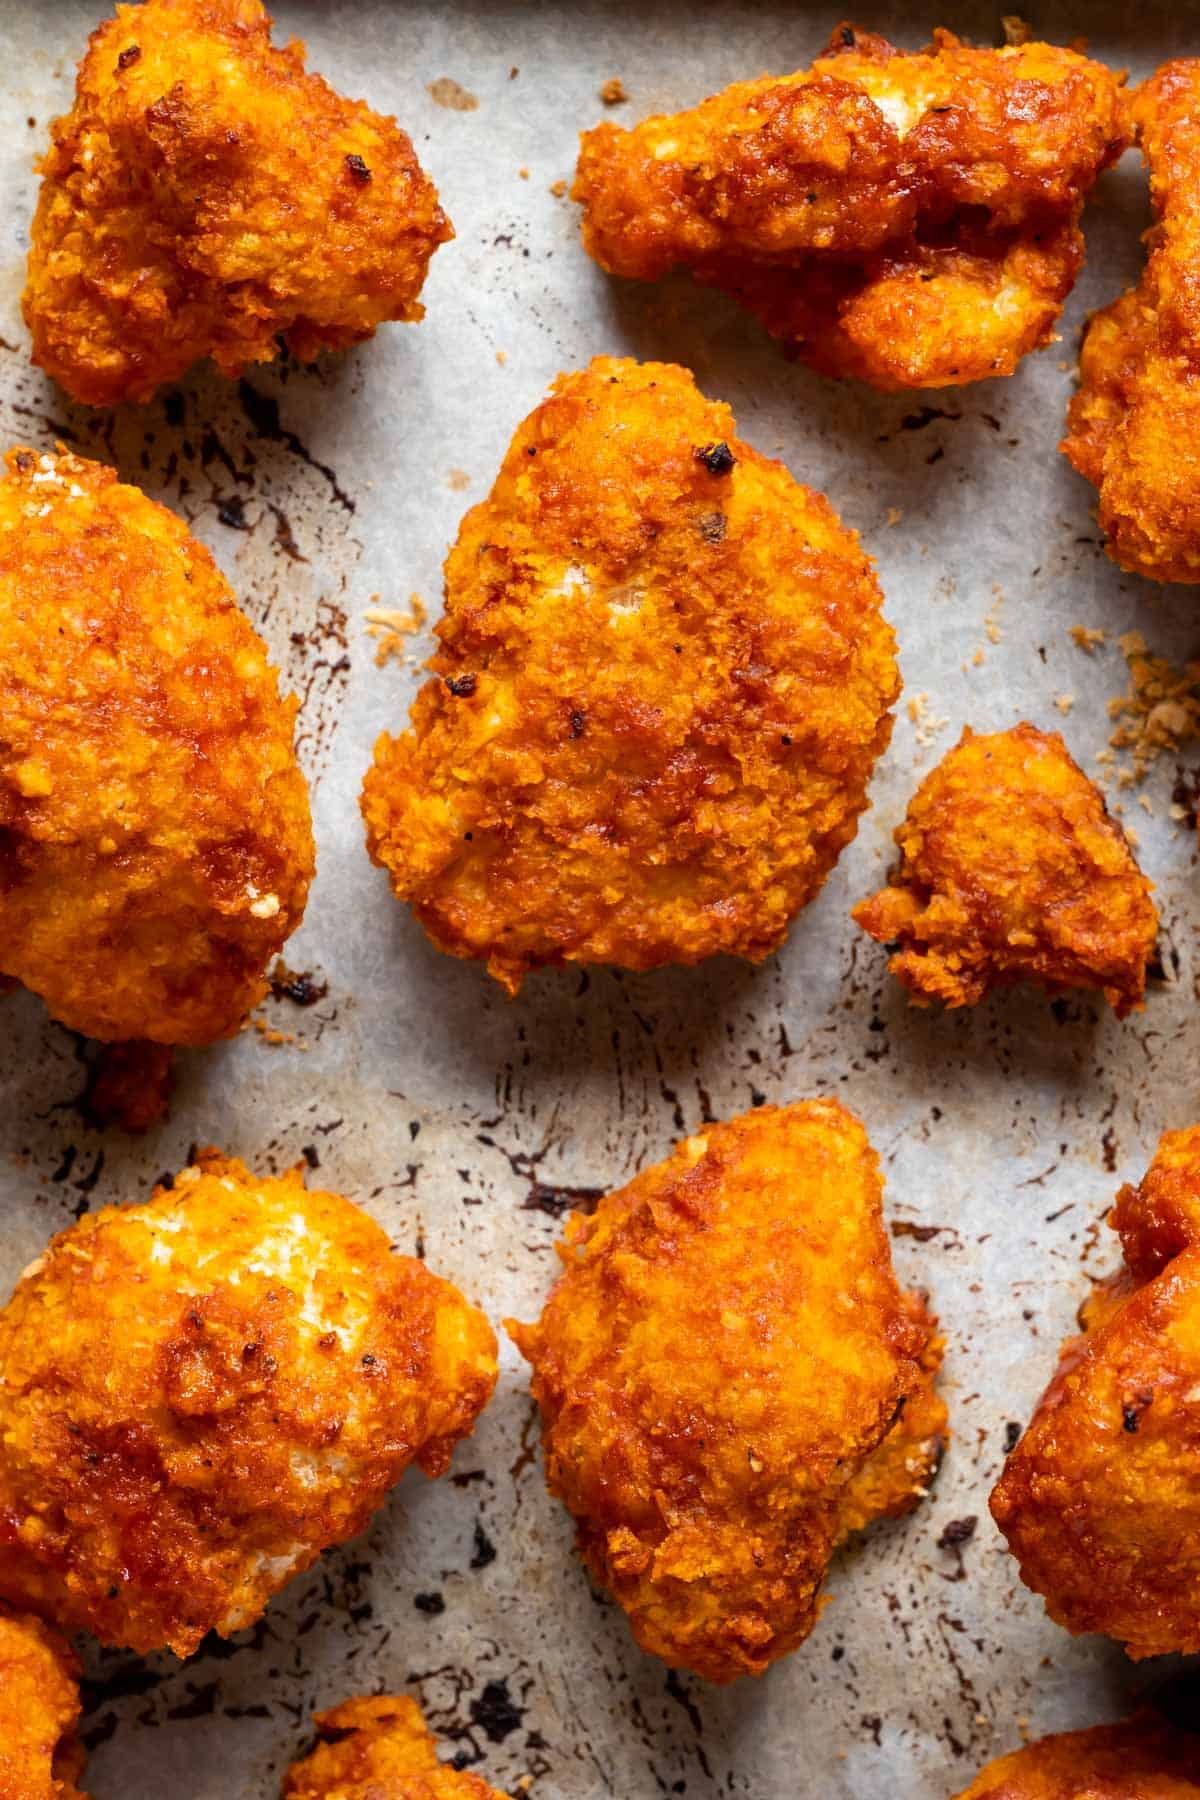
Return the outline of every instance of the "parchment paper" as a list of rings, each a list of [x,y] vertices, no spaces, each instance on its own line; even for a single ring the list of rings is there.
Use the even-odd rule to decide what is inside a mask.
[[[1110,1719],[1164,1677],[1098,1640],[1070,1640],[1022,1588],[985,1507],[1009,1427],[1026,1421],[1089,1280],[1117,1260],[1100,1220],[1120,1180],[1140,1174],[1162,1129],[1192,1123],[1198,1113],[1194,833],[1166,817],[1177,770],[1168,757],[1145,785],[1153,816],[1125,796],[1163,910],[1165,976],[1142,1015],[1119,1025],[1097,1003],[1018,992],[957,1016],[913,1010],[847,912],[879,879],[911,787],[967,723],[990,730],[1024,717],[1059,729],[1087,768],[1111,731],[1105,701],[1125,685],[1115,634],[1133,628],[1178,661],[1196,650],[1195,595],[1122,577],[1100,552],[1091,491],[1057,454],[1079,323],[1139,268],[1146,182],[1135,155],[1104,180],[1086,219],[1089,262],[1054,346],[1005,382],[889,398],[794,367],[733,305],[680,279],[655,288],[609,282],[581,252],[575,208],[550,188],[572,174],[577,131],[601,117],[600,84],[619,75],[631,96],[617,118],[689,104],[734,78],[804,65],[841,15],[826,5],[385,3],[281,4],[278,30],[305,36],[314,68],[401,119],[434,177],[459,235],[434,260],[423,325],[385,327],[372,344],[314,370],[256,370],[243,390],[202,373],[140,412],[86,413],[30,369],[18,305],[37,153],[97,14],[85,0],[1,0],[0,416],[3,444],[65,442],[106,459],[185,515],[216,554],[303,701],[302,752],[313,784],[320,869],[307,920],[286,959],[329,989],[310,1009],[272,1000],[260,1017],[291,1044],[248,1030],[233,1044],[184,1057],[169,1121],[140,1141],[87,1128],[77,1110],[85,1050],[23,994],[0,1007],[0,1285],[82,1208],[136,1198],[206,1141],[278,1170],[302,1156],[482,1303],[493,1318],[534,1315],[555,1272],[551,1246],[570,1194],[617,1185],[685,1131],[754,1103],[832,1092],[861,1113],[884,1159],[901,1277],[928,1285],[948,1336],[945,1382],[956,1436],[932,1497],[909,1521],[877,1529],[834,1563],[829,1608],[806,1646],[764,1679],[717,1691],[644,1657],[572,1557],[570,1523],[544,1491],[524,1373],[508,1346],[497,1397],[443,1483],[408,1477],[364,1540],[329,1556],[274,1604],[259,1628],[188,1663],[87,1650],[91,1790],[102,1800],[273,1796],[316,1707],[380,1687],[414,1692],[453,1753],[510,1790],[526,1775],[546,1800],[945,1796],[1022,1735]],[[466,506],[485,494],[513,429],[557,373],[603,351],[679,360],[734,406],[742,434],[827,494],[875,553],[901,651],[907,696],[858,839],[777,959],[644,976],[543,974],[510,1004],[480,970],[436,954],[367,861],[355,797],[377,731],[403,722],[440,604],[440,563]],[[1025,8],[1038,34],[1064,42],[1086,31],[1095,53],[1142,76],[1160,59],[1200,47],[1200,18],[1187,6],[1061,3]],[[999,42],[999,7],[950,5],[935,14],[863,5],[855,17],[915,48],[938,22]],[[404,609],[415,592],[432,615],[402,660],[377,668],[362,616],[373,603]],[[426,86],[447,76],[479,100],[474,111],[435,105]],[[1072,624],[1106,628],[1110,642],[1089,659],[1070,642]],[[938,1547],[949,1522],[978,1521],[962,1549]]]

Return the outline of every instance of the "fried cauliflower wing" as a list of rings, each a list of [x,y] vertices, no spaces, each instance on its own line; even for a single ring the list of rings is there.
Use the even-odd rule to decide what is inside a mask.
[[[37,363],[78,399],[95,406],[143,400],[206,356],[228,377],[277,355],[280,337],[301,361],[369,338],[381,321],[420,319],[419,295],[433,251],[453,234],[432,185],[396,122],[336,93],[321,77],[305,72],[303,45],[271,46],[271,21],[259,0],[147,0],[139,6],[123,4],[96,30],[80,66],[73,109],[54,123],[33,228],[24,309]]]
[[[1200,1736],[1173,1726],[1148,1707],[1122,1723],[1047,1736],[989,1764],[956,1800],[1188,1800],[1200,1794]]]
[[[820,1100],[758,1110],[682,1142],[669,1157],[602,1201],[594,1217],[571,1216],[560,1252],[566,1267],[536,1324],[507,1327],[532,1367],[532,1390],[541,1412],[547,1484],[573,1514],[584,1564],[623,1606],[640,1647],[716,1683],[758,1672],[802,1643],[816,1623],[825,1569],[838,1542],[879,1515],[903,1515],[922,1497],[940,1456],[947,1412],[932,1390],[941,1350],[923,1300],[898,1288],[882,1219],[879,1162],[859,1121],[835,1102]]]
[[[415,1702],[407,1697],[386,1696],[348,1701],[315,1717],[319,1746],[287,1772],[283,1785],[284,1800],[506,1800],[478,1776],[440,1763],[434,1741]]]
[[[78,1686],[79,1664],[67,1644],[40,1621],[0,1608],[0,1800],[87,1800],[77,1784],[83,1777],[85,1755],[75,1733],[81,1709]]]
[[[273,1595],[328,1547],[357,1535],[411,1462],[438,1476],[490,1396],[497,1371],[495,1336],[481,1313],[416,1259],[393,1255],[383,1229],[333,1192],[306,1192],[299,1169],[279,1179],[256,1177],[239,1162],[210,1151],[146,1203],[87,1214],[26,1271],[0,1320],[0,1595],[72,1630],[86,1628],[103,1642],[147,1651],[166,1645],[186,1657],[210,1628],[225,1636],[255,1622]]]
[[[63,1025],[97,1039],[200,1045],[231,1034],[265,991],[264,970],[303,917],[314,857],[307,792],[292,746],[296,701],[282,698],[265,647],[241,612],[211,557],[174,515],[95,462],[17,450],[0,485],[0,972],[38,994]]]
[[[1149,256],[1140,284],[1091,317],[1080,353],[1080,387],[1071,402],[1063,450],[1077,471],[1099,490],[1099,518],[1109,555],[1123,568],[1159,582],[1200,583],[1200,298],[1193,275],[1200,256],[1200,58],[1171,61],[1137,91],[1131,105],[1139,141],[1150,171],[1150,191],[1157,222],[1148,234]]]
[[[685,369],[599,357],[585,371],[564,376],[517,432],[490,497],[468,513],[446,564],[446,611],[436,631],[441,647],[403,737],[381,737],[362,794],[369,849],[441,950],[486,962],[511,992],[533,967],[610,962],[639,970],[728,952],[758,961],[781,945],[792,917],[814,897],[856,828],[873,765],[889,740],[899,679],[873,565],[824,500],[737,438],[729,407],[703,399]]]
[[[1102,795],[1071,758],[1061,737],[1023,723],[1005,732],[980,736],[969,730],[920,785],[894,838],[902,854],[887,886],[854,908],[852,917],[871,937],[895,950],[888,967],[922,1006],[936,999],[951,1007],[975,1004],[994,988],[1035,980],[1053,991],[1068,988],[1099,988],[1120,1017],[1142,1004],[1148,960],[1154,954],[1158,922],[1149,882],[1141,875],[1126,837],[1109,815]]]
[[[1056,1373],[992,1494],[991,1509],[1029,1587],[1043,1596],[1049,1615],[1073,1633],[1098,1632],[1120,1641],[1133,1659],[1174,1652],[1200,1652],[1200,1132],[1200,1126],[1166,1134],[1140,1187],[1123,1187],[1109,1220],[1123,1242],[1126,1267],[1083,1312],[1084,1334],[1064,1345]]]
[[[939,30],[929,50],[900,53],[882,37],[843,26],[807,71],[734,84],[690,111],[648,119],[630,130],[606,122],[583,134],[573,197],[584,205],[584,245],[607,272],[648,281],[683,263],[703,282],[726,289],[809,364],[826,375],[855,377],[886,390],[962,383],[1012,373],[1023,355],[1047,343],[1084,258],[1078,217],[1098,174],[1127,147],[1128,131],[1119,82],[1106,68],[1073,52],[1042,43],[978,50]]]

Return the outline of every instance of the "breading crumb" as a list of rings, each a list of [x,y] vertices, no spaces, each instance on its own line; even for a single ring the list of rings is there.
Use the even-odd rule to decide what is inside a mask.
[[[910,697],[907,706],[908,715],[914,726],[917,743],[924,748],[931,746],[940,732],[948,725],[949,721],[946,717],[939,718],[931,715],[928,703],[928,693],[922,692]]]
[[[1030,24],[1018,15],[1011,14],[1000,17],[1006,46],[1019,46],[1029,43],[1033,37],[1033,30]]]
[[[1141,632],[1134,630],[1122,634],[1117,641],[1128,665],[1129,683],[1126,693],[1109,698],[1106,709],[1116,725],[1109,738],[1109,760],[1114,752],[1127,752],[1130,759],[1117,777],[1123,786],[1136,785],[1164,753],[1173,753],[1200,737],[1200,661],[1189,662],[1181,671],[1165,659],[1151,654]]]
[[[886,523],[889,527],[893,527],[899,523],[903,517],[903,511],[895,506],[887,508]]]
[[[1057,695],[1055,699],[1055,704],[1057,708],[1064,716],[1070,713],[1074,704],[1074,697],[1070,692]]]
[[[628,99],[628,95],[620,78],[613,77],[603,83],[599,91],[599,97],[605,106],[614,106],[625,103]]]
[[[997,644],[1002,640],[1002,634],[998,619],[998,615],[1004,603],[1004,596],[1000,589],[994,586],[992,591],[994,596],[992,605],[985,616],[984,623],[985,630],[990,643]]]
[[[404,638],[421,629],[427,615],[424,603],[419,595],[414,592],[409,595],[409,610],[389,609],[372,604],[363,615],[367,634],[378,641],[374,659],[377,666],[383,667],[392,656],[400,654],[404,648]],[[376,595],[372,599],[377,601],[380,596]]]
[[[549,192],[556,198],[561,198],[565,197],[568,191],[568,182],[564,179],[560,178],[551,185]]]
[[[1078,624],[1071,627],[1069,635],[1076,647],[1089,655],[1093,654],[1096,648],[1106,642],[1107,632],[1102,628],[1092,628]]]
[[[273,1026],[266,1020],[254,1014],[252,1020],[253,1027],[266,1044],[272,1047],[278,1047],[295,1044],[295,1036],[291,1033],[286,1033]]]
[[[477,110],[479,106],[478,98],[455,80],[447,76],[443,76],[428,84],[427,90],[434,103],[446,109],[465,112]]]

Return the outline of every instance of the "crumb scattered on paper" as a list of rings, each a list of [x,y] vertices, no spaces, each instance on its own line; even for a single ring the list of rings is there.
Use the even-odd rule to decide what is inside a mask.
[[[1006,44],[1010,46],[1023,45],[1031,41],[1033,34],[1032,26],[1018,15],[1002,15],[1001,22]]]
[[[1057,708],[1064,716],[1070,713],[1074,704],[1074,695],[1069,693],[1063,693],[1055,696],[1055,704]]]
[[[273,1048],[294,1045],[296,1041],[295,1034],[281,1031],[259,1015],[253,1014],[249,1022],[265,1044]]]
[[[625,103],[628,99],[628,95],[620,78],[612,77],[604,82],[599,91],[599,96],[603,104],[607,106],[614,106]]]
[[[471,485],[471,477],[468,472],[460,468],[452,467],[449,472],[447,478],[447,484],[453,492],[464,492]]]
[[[994,585],[992,589],[993,599],[992,605],[985,616],[984,623],[985,632],[990,643],[997,644],[1001,641],[1002,637],[998,616],[1004,602],[1004,595],[998,586]]]
[[[1106,643],[1107,633],[1103,628],[1091,628],[1078,624],[1070,627],[1070,636],[1076,647],[1091,656],[1096,648]]]
[[[917,743],[924,748],[930,747],[938,735],[949,723],[948,718],[938,718],[932,715],[929,708],[927,692],[921,692],[909,698],[907,705],[908,715],[913,724]]]
[[[529,167],[525,166],[521,166],[518,171],[519,178],[523,180],[528,180],[530,175]]]
[[[1136,786],[1164,753],[1174,753],[1200,738],[1200,662],[1190,662],[1180,669],[1150,651],[1140,631],[1128,631],[1116,640],[1128,667],[1128,690],[1108,700],[1108,713],[1114,724],[1106,750],[1099,753],[1097,761],[1116,767],[1117,786],[1123,788]]]
[[[993,645],[998,644],[1003,638],[998,616],[1004,601],[1004,594],[997,584],[992,586],[992,601],[983,621],[985,635],[989,643]],[[970,659],[971,666],[978,667],[985,661],[985,648],[981,645],[976,647]],[[964,670],[969,666],[964,662]]]
[[[427,615],[424,603],[416,592],[410,594],[408,609],[395,609],[372,605],[363,614],[366,633],[377,641],[375,659],[377,666],[383,667],[392,656],[401,654],[405,648],[405,639],[420,629]]]
[[[568,191],[568,184],[565,179],[560,178],[551,185],[549,192],[556,198],[561,198],[565,197]]]
[[[507,353],[502,350],[495,351],[495,360],[500,366],[504,366],[507,360]]]
[[[455,80],[447,76],[443,76],[428,84],[427,91],[436,104],[447,109],[464,112],[477,110],[479,105],[477,97]]]
[[[887,509],[886,519],[886,523],[889,527],[893,527],[899,523],[903,518],[903,514],[902,510],[893,506]]]

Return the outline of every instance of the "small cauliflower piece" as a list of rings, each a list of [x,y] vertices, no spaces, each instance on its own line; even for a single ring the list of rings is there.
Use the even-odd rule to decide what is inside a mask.
[[[283,1781],[283,1800],[506,1800],[479,1776],[440,1763],[433,1736],[426,1726],[416,1703],[409,1697],[383,1696],[348,1701],[314,1717],[319,1740],[316,1750],[290,1767]]]
[[[80,1672],[78,1661],[66,1642],[39,1620],[0,1608],[0,1800],[87,1800],[79,1786],[86,1758],[75,1731],[81,1710],[78,1684]]]
[[[1047,343],[1083,260],[1079,215],[1098,174],[1126,148],[1129,132],[1118,79],[1098,63],[1045,43],[973,50],[943,30],[925,52],[903,54],[878,35],[842,26],[809,70],[734,84],[690,111],[648,119],[629,130],[607,121],[583,135],[573,197],[584,205],[584,246],[612,274],[647,280],[682,262],[702,281],[727,290],[816,369],[828,375],[856,377],[883,389],[937,386],[1011,374],[1023,355]]]
[[[889,740],[900,677],[872,563],[826,502],[737,437],[729,407],[705,400],[683,368],[598,357],[586,371],[565,375],[518,430],[490,496],[468,513],[446,565],[446,602],[432,680],[419,692],[408,733],[380,738],[362,791],[369,849],[441,950],[485,961],[510,992],[537,966],[600,962],[641,970],[728,953],[759,961],[782,944],[792,917],[813,898],[856,829],[873,766]]]
[[[1200,1794],[1200,1735],[1174,1726],[1149,1707],[1120,1723],[1043,1737],[991,1762],[956,1800],[1192,1800]]]
[[[305,72],[303,43],[272,47],[270,18],[259,0],[147,0],[141,5],[118,4],[115,16],[97,28],[80,66],[73,109],[54,123],[33,228],[23,312],[34,340],[34,360],[76,398],[94,406],[144,400],[206,356],[228,377],[278,355],[280,337],[301,361],[369,338],[381,321],[420,319],[419,295],[432,253],[454,234],[408,138],[393,121],[337,94],[321,77]]]
[[[1049,1615],[1073,1633],[1100,1632],[1124,1644],[1131,1658],[1200,1651],[1200,1131],[1200,1126],[1165,1134],[1141,1186],[1122,1188],[1108,1222],[1122,1239],[1126,1266],[1085,1304],[1084,1334],[1065,1343],[1055,1374],[991,1496],[991,1511],[1018,1561],[1023,1582],[1044,1598]]]
[[[42,997],[54,1019],[98,1040],[201,1045],[232,1034],[266,989],[264,971],[302,918],[315,862],[307,790],[292,747],[297,701],[279,695],[277,673],[211,557],[177,517],[100,465],[66,454],[10,453],[0,498],[0,970]]]
[[[1071,402],[1063,451],[1077,470],[1099,490],[1099,519],[1109,556],[1124,569],[1158,582],[1200,583],[1200,387],[1196,372],[1200,351],[1200,299],[1193,276],[1200,256],[1200,57],[1169,62],[1133,95],[1132,112],[1142,152],[1149,166],[1151,198],[1157,222],[1147,235],[1149,257],[1140,283],[1090,319],[1080,352],[1080,387]]]
[[[980,736],[969,730],[919,786],[894,837],[902,856],[886,887],[854,908],[852,917],[871,937],[895,950],[888,967],[922,1006],[936,999],[951,1007],[975,1004],[993,989],[1025,981],[1037,981],[1053,992],[1068,988],[1100,989],[1119,1017],[1142,1005],[1147,964],[1154,952],[1158,921],[1149,883],[1141,873],[1124,834],[1107,812],[1103,797],[1070,756],[1060,735],[1023,723],[1005,732]]]
[[[415,1259],[393,1255],[384,1231],[351,1202],[331,1192],[306,1192],[301,1171],[258,1179],[239,1162],[209,1151],[145,1203],[86,1215],[27,1270],[0,1319],[0,1596],[108,1644],[191,1655],[209,1629],[227,1635],[254,1623],[273,1595],[328,1548],[357,1535],[411,1462],[438,1476],[490,1397],[497,1374],[495,1337],[483,1315]]]
[[[925,1495],[946,1435],[946,1410],[932,1388],[942,1351],[923,1299],[898,1287],[882,1218],[879,1162],[859,1121],[835,1102],[820,1100],[762,1109],[705,1130],[601,1202],[593,1218],[572,1214],[560,1252],[566,1267],[536,1324],[507,1327],[532,1367],[532,1390],[541,1412],[547,1484],[574,1516],[579,1550],[594,1579],[615,1594],[642,1648],[717,1683],[760,1672],[808,1638],[821,1608],[820,1586],[836,1544],[877,1517],[904,1515]]]

